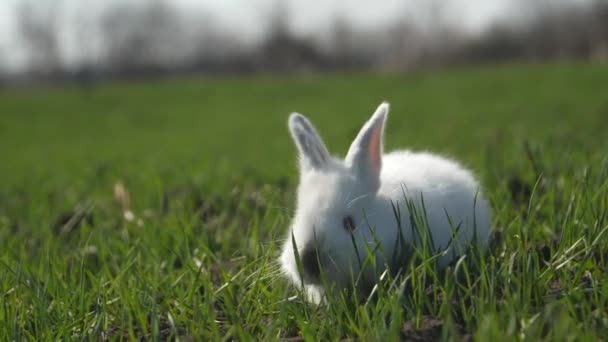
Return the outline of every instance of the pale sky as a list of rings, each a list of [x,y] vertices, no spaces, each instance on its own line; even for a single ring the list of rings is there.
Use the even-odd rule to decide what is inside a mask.
[[[355,26],[362,28],[380,27],[384,24],[406,16],[422,25],[434,25],[429,20],[433,17],[424,12],[425,5],[432,1],[441,4],[441,9],[447,21],[457,24],[462,29],[469,32],[480,32],[492,22],[515,15],[517,4],[523,1],[544,1],[554,4],[558,2],[588,2],[592,0],[385,0],[379,1],[357,0],[282,0],[287,2],[290,17],[289,22],[295,34],[310,36],[321,36],[330,28],[333,21],[338,16],[349,21]],[[278,0],[168,0],[168,3],[184,7],[188,12],[196,14],[196,10],[207,11],[213,15],[221,29],[237,32],[252,40],[258,39],[264,31],[268,16]],[[125,2],[144,2],[149,0],[88,0],[85,5],[83,0],[29,0],[38,3],[57,1],[64,10],[63,14],[68,20],[62,21],[60,39],[68,59],[79,51],[76,41],[80,41],[74,35],[74,31],[69,28],[75,17],[81,21],[94,20],[95,16],[114,3]],[[24,55],[17,38],[14,9],[19,2],[28,0],[0,0],[0,65],[18,68],[23,62]],[[87,43],[95,45],[96,41]]]

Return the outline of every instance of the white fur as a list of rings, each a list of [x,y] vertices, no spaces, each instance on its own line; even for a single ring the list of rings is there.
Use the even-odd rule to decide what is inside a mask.
[[[401,213],[402,235],[407,243],[412,243],[413,239],[405,196],[421,209],[421,193],[423,198],[431,235],[438,252],[445,250],[453,236],[452,226],[462,225],[449,251],[438,258],[438,267],[444,267],[463,251],[473,238],[473,220],[475,224],[476,241],[482,247],[487,247],[490,231],[491,210],[473,174],[454,161],[433,154],[399,151],[383,154],[382,142],[385,123],[389,107],[387,103],[382,103],[354,140],[345,159],[331,157],[317,132],[309,121],[300,114],[291,114],[288,125],[300,154],[300,182],[298,190],[297,207],[280,259],[282,269],[295,285],[304,284],[311,301],[319,302],[325,292],[322,285],[302,279],[298,270],[293,245],[295,241],[300,257],[305,248],[315,248],[322,257],[322,276],[337,289],[348,287],[359,272],[367,282],[373,282],[375,272],[381,272],[386,269],[387,259],[398,246],[398,226],[391,202],[397,205]],[[367,267],[362,273],[358,260],[365,259],[367,247],[370,251],[379,243],[382,249],[374,254],[375,267]],[[354,218],[356,228],[350,233],[343,227],[342,220],[347,214]],[[398,267],[405,267],[407,260],[397,260]],[[450,216],[453,225],[449,224],[446,213]]]

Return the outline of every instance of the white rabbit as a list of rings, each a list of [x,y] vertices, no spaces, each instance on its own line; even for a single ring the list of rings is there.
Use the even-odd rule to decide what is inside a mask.
[[[473,240],[483,249],[487,246],[490,233],[491,210],[473,174],[455,162],[429,153],[416,153],[404,150],[383,154],[383,135],[389,104],[384,102],[378,108],[353,141],[344,160],[332,157],[312,124],[302,114],[294,113],[289,116],[289,129],[299,151],[300,179],[297,196],[297,208],[279,259],[283,272],[298,286],[303,285],[311,302],[320,302],[325,292],[323,284],[330,284],[337,290],[350,287],[358,275],[365,286],[373,285],[377,274],[388,267],[404,268],[408,261],[403,258],[389,258],[398,250],[400,241],[420,246],[414,236],[406,200],[421,211],[426,210],[429,232],[436,252],[445,252],[437,257],[437,264],[441,269],[464,252]],[[361,267],[371,250],[374,259],[371,267]],[[401,212],[399,225],[395,211],[395,207]],[[300,268],[295,256],[300,256]]]

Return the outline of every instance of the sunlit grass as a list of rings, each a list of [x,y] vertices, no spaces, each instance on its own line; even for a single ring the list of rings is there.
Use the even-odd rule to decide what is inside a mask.
[[[197,340],[273,340],[298,337],[311,341],[356,338],[367,340],[393,340],[414,335],[422,339],[473,337],[482,341],[496,339],[596,340],[608,335],[606,262],[608,257],[608,103],[604,87],[608,68],[596,65],[557,64],[553,65],[511,65],[396,75],[349,74],[298,78],[260,77],[249,79],[198,79],[109,84],[86,90],[73,88],[2,90],[0,101],[0,340],[116,339],[193,337]],[[401,276],[384,278],[372,298],[355,304],[349,297],[330,297],[327,304],[318,307],[305,303],[300,293],[281,277],[276,260],[292,213],[296,180],[296,152],[287,133],[286,120],[291,110],[308,114],[336,154],[343,155],[358,128],[382,99],[393,104],[387,128],[387,148],[408,147],[428,149],[453,156],[475,170],[493,207],[495,228],[502,234],[484,258],[469,255],[441,273],[428,262],[413,262]]]

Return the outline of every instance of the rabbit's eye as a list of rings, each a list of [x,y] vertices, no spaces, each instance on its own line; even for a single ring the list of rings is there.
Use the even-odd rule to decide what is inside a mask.
[[[354,220],[352,217],[353,216],[348,215],[343,218],[343,226],[347,231],[351,232],[355,229],[355,225]]]

